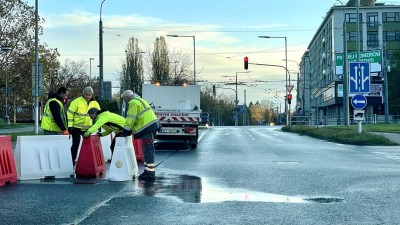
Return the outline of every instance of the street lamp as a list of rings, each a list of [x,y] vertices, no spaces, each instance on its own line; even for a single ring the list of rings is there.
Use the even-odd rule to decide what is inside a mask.
[[[169,37],[192,37],[193,39],[193,48],[194,64],[194,68],[193,83],[196,84],[196,62],[195,51],[196,53],[195,48],[195,35],[166,35]]]
[[[260,38],[281,38],[285,40],[285,57],[286,65],[285,63],[286,75],[286,84],[285,82],[286,97],[288,94],[288,90],[287,92],[288,84],[288,79],[287,62],[288,62],[287,57],[287,37],[285,36],[281,37],[267,36],[257,36]],[[285,105],[286,123],[288,126],[289,124],[289,120],[288,107],[288,103],[286,100]],[[289,86],[290,84],[290,73],[289,75]]]
[[[91,57],[89,60],[90,67],[89,74],[89,86],[91,86],[92,85],[91,80],[91,61],[95,59]]]
[[[8,95],[9,91],[8,82],[8,73],[6,70],[5,75],[6,73],[6,77],[5,94],[5,109],[4,122],[7,122],[5,123],[10,124],[10,122],[8,114]],[[0,48],[1,52],[6,52],[11,50],[11,48],[10,47],[2,46]]]
[[[103,29],[101,16],[102,14],[102,6],[105,0],[104,0],[101,2],[100,11],[99,30],[99,88],[100,100],[103,100],[104,98],[103,79]]]

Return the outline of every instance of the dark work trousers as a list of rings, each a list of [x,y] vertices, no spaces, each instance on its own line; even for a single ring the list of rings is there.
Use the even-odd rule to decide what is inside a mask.
[[[63,133],[53,131],[43,130],[45,136],[46,135],[60,135]]]
[[[154,136],[153,132],[149,132],[151,133],[147,133],[141,136],[140,138],[142,141],[142,149],[144,156],[144,160],[146,164],[154,164],[155,162],[155,155],[154,140]]]
[[[75,163],[77,156],[78,151],[81,139],[82,133],[83,133],[80,129],[76,128],[72,128],[72,132],[70,133],[72,136],[71,157],[72,156],[73,165],[75,165]]]
[[[114,136],[116,137],[112,138],[112,141],[110,146],[111,152],[112,156],[114,151],[116,139],[117,136]]]

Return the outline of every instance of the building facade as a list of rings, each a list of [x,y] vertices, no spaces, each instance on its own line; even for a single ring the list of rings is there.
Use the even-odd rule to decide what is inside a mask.
[[[358,8],[359,16],[359,34],[357,38],[357,8],[354,0],[350,0],[346,5],[335,6],[331,7],[311,41],[306,52],[302,56],[300,65],[297,100],[300,104],[299,115],[310,116],[314,119],[329,118],[343,125],[344,117],[343,91],[343,65],[344,49],[347,48],[347,62],[357,61],[357,49],[359,49],[359,61],[367,61],[371,64],[370,87],[370,93],[364,95],[367,99],[367,105],[365,109],[365,115],[385,115],[384,98],[385,90],[384,79],[386,71],[394,52],[400,50],[400,5],[376,4],[374,0],[362,1]],[[353,108],[350,104],[351,97],[355,94],[349,94],[349,114],[351,119],[353,113]],[[357,47],[357,40],[360,41]]]

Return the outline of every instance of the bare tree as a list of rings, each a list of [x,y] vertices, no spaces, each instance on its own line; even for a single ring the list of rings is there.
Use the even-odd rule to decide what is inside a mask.
[[[82,60],[78,62],[72,61],[67,59],[63,65],[60,68],[57,75],[57,81],[60,86],[64,86],[69,89],[69,98],[72,99],[78,97],[82,94],[82,90],[87,86],[89,82],[89,78],[87,72],[87,66],[86,62]],[[95,95],[99,93],[98,90],[98,85],[95,81],[92,86],[95,92]]]
[[[188,83],[188,81],[192,81],[193,72],[188,69],[192,67],[193,63],[190,57],[186,54],[182,54],[182,52],[180,51],[176,51],[175,49],[171,52],[170,57],[170,79],[169,83],[173,84],[177,84]]]

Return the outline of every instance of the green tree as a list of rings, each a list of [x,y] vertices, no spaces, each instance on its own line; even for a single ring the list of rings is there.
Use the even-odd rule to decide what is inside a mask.
[[[8,85],[11,89],[10,95],[8,95],[8,99],[12,102],[12,109],[14,121],[18,120],[16,108],[27,107],[32,109],[34,100],[32,96],[32,64],[35,60],[35,44],[34,40],[35,26],[35,8],[20,0],[0,0],[0,45],[10,47],[10,51],[0,54],[0,71],[7,71]],[[58,55],[54,49],[49,49],[45,43],[39,43],[39,62],[42,66],[44,85],[43,95],[50,90],[51,84],[47,84],[48,78],[58,66]],[[44,20],[39,17],[38,24],[38,35],[42,34]],[[4,85],[6,76],[0,76],[0,82]],[[2,102],[5,102],[5,96],[1,95]],[[28,117],[32,118],[32,114]]]
[[[140,95],[142,94],[142,85],[144,82],[144,76],[143,78],[144,72],[143,67],[142,50],[138,46],[138,40],[134,38],[130,38],[128,44],[126,48],[126,63],[122,67],[122,75],[120,80],[120,84],[122,88],[121,92],[125,90],[131,90]]]
[[[170,69],[169,68],[169,61],[167,45],[166,44],[165,39],[163,36],[159,36],[161,37],[157,38],[154,44],[154,49],[152,53],[151,60],[151,74],[150,81],[153,83],[160,82],[160,84],[168,84],[170,80],[169,73]]]
[[[210,115],[210,120],[216,125],[223,126],[227,126],[235,124],[233,118],[234,106],[235,106],[234,102],[227,97],[221,94],[215,97],[211,87],[203,86],[201,94],[201,108],[203,112],[208,112]]]

